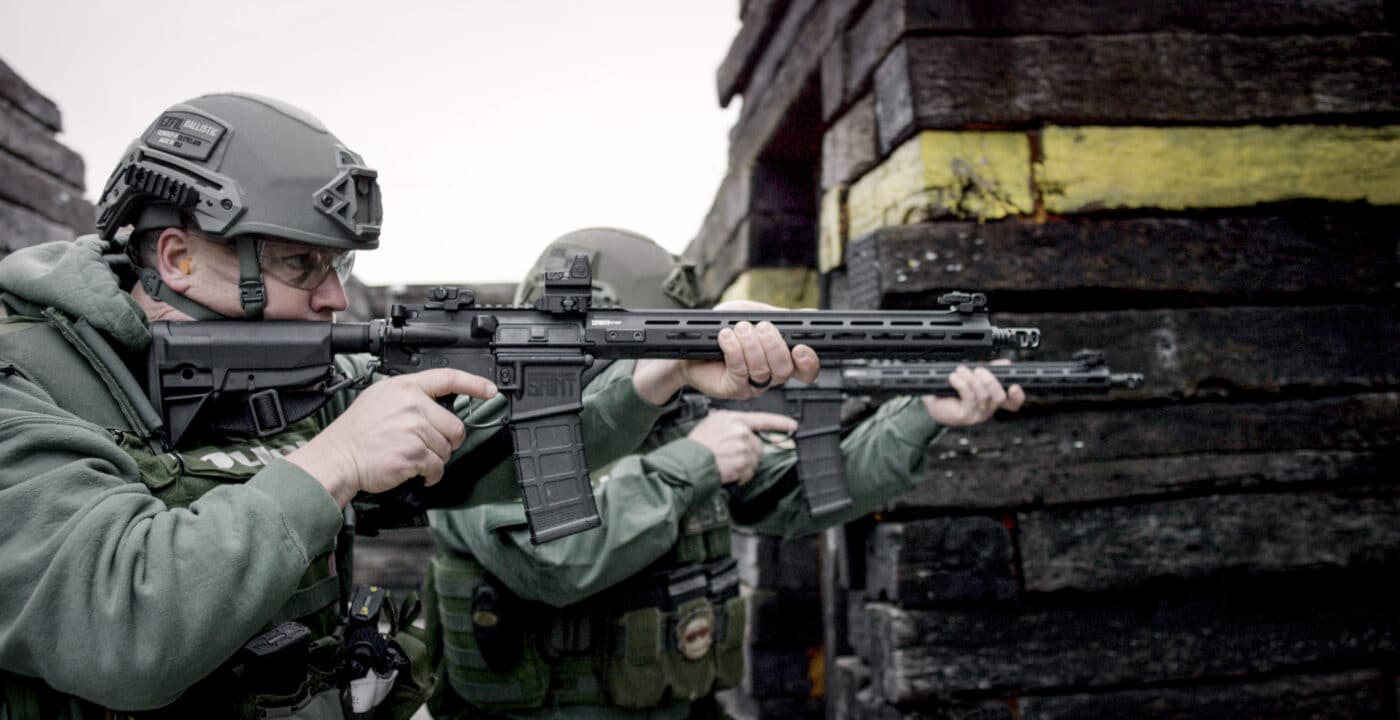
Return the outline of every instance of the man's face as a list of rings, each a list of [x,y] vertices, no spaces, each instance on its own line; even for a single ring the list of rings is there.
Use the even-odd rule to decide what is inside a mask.
[[[348,278],[353,254],[276,238],[264,238],[259,241],[259,257],[266,294],[265,318],[271,320],[332,320],[335,312],[346,310],[348,303],[341,274]],[[166,233],[180,233],[184,240],[169,246],[162,242],[162,275],[165,282],[192,299],[226,315],[238,317],[243,315],[238,286],[240,270],[237,246],[211,240],[194,233],[171,229]]]

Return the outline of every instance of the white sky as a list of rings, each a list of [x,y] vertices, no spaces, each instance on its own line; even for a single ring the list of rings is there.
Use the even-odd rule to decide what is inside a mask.
[[[726,169],[727,135],[740,103],[719,109],[713,76],[739,26],[737,0],[400,0],[234,0],[178,3],[158,0],[0,0],[0,58],[61,108],[65,129],[60,139],[87,162],[87,196],[92,200],[124,148],[168,105],[211,91],[240,90],[277,97],[310,110],[379,172],[385,200],[385,226],[380,249],[357,258],[356,275],[369,284],[518,281],[548,241],[570,230],[596,225],[620,226],[649,235],[674,252],[681,251],[698,230]]]

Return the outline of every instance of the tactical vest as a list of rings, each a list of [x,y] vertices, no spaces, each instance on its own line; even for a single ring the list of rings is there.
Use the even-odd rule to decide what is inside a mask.
[[[268,463],[306,443],[324,424],[317,416],[306,418],[274,436],[164,452],[153,436],[160,421],[139,385],[112,347],[87,323],[48,309],[39,316],[12,316],[0,319],[0,366],[8,365],[47,392],[59,406],[104,428],[140,468],[142,479],[153,495],[172,508],[186,508],[205,493],[221,485],[244,483]],[[278,682],[279,689],[250,688],[224,668],[191,687],[173,704],[159,710],[134,713],[109,711],[52,690],[43,681],[0,671],[0,709],[8,712],[9,720],[38,720],[42,718],[262,718],[269,717],[343,720],[340,691],[328,682],[340,641],[337,635],[342,592],[330,553],[313,559],[296,590],[265,629],[294,618],[312,632],[310,658],[301,681]],[[341,533],[337,555],[350,556],[342,552],[352,536]],[[421,697],[404,712],[391,714],[406,718],[421,701]]]
[[[724,493],[720,492],[681,519],[681,536],[667,556],[615,588],[571,606],[560,608],[516,598],[472,556],[441,549],[432,562],[427,589],[430,642],[439,643],[434,653],[445,670],[446,685],[428,704],[435,717],[471,716],[481,711],[517,711],[556,705],[605,705],[631,709],[655,708],[675,701],[696,700],[740,683],[746,618],[744,599],[740,596],[737,565],[730,552],[730,520]]]

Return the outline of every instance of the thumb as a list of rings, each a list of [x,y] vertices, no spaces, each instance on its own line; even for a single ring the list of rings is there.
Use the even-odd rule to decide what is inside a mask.
[[[466,395],[482,399],[487,399],[496,395],[497,389],[495,385],[484,378],[460,370],[445,368],[437,368],[409,374],[407,377],[428,395],[435,398],[451,394]]]
[[[790,433],[796,431],[799,423],[793,418],[775,413],[761,412],[736,412],[735,418],[751,430],[757,432],[779,432]]]

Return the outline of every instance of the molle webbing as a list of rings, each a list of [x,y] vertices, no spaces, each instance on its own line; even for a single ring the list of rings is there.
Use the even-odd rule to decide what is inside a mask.
[[[339,576],[331,575],[298,590],[284,603],[270,623],[275,625],[285,621],[300,618],[324,609],[336,606],[340,599]]]
[[[141,393],[139,385],[119,358],[99,336],[92,342],[96,332],[83,320],[73,323],[54,311],[44,311],[45,319],[15,316],[0,322],[0,360],[14,365],[23,376],[45,391],[57,405],[101,427],[132,432],[147,438],[151,437],[159,423],[151,424],[155,415]]]
[[[525,710],[553,705],[612,705],[633,709],[659,706],[668,697],[693,697],[736,685],[742,673],[745,608],[739,589],[737,562],[728,557],[701,564],[658,568],[640,573],[621,585],[578,604],[560,609],[510,596],[471,556],[440,551],[433,562],[429,587],[434,599],[447,682],[459,699],[484,711]],[[492,628],[510,627],[516,653],[505,667],[491,660],[480,630],[483,623]],[[484,586],[508,597],[484,617],[477,601]]]

